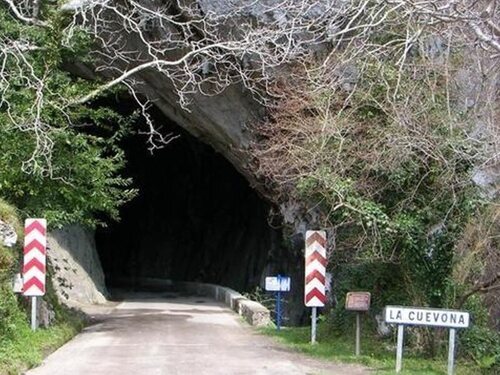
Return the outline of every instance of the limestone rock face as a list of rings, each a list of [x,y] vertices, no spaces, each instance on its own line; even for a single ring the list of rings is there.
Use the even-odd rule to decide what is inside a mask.
[[[490,199],[494,199],[500,195],[500,164],[496,164],[488,167],[482,168],[476,168],[472,178],[473,182],[478,186],[482,188],[482,191],[485,196]]]
[[[55,319],[55,313],[50,304],[42,298],[38,299],[37,309],[38,323],[40,327],[48,328],[49,327],[54,323]]]
[[[229,87],[222,93],[216,96],[207,96],[200,94],[193,95],[189,111],[180,108],[175,90],[169,81],[160,79],[155,72],[146,72],[141,74],[141,78],[145,84],[141,86],[141,89],[165,115],[204,143],[211,146],[233,164],[233,166],[253,184],[255,183],[253,175],[247,166],[249,157],[246,151],[251,141],[250,129],[263,118],[264,110],[245,89],[237,85]]]
[[[217,95],[207,95],[194,91],[188,95],[190,101],[184,109],[179,102],[178,89],[172,80],[154,69],[147,69],[135,74],[133,86],[137,93],[146,98],[168,118],[204,143],[211,146],[225,157],[253,185],[258,185],[255,177],[248,166],[250,157],[246,151],[252,140],[250,129],[261,121],[265,115],[265,109],[240,82],[230,85]],[[80,62],[70,62],[64,68],[85,79],[94,80],[98,78],[115,79],[117,72],[131,69],[131,64],[120,59],[106,60],[104,53],[99,56],[104,60],[96,62],[96,66],[88,66]],[[252,19],[261,19],[264,15],[264,11],[257,1],[252,7],[246,2],[239,0],[196,1],[197,5],[204,13],[213,12],[217,14],[223,14],[237,7],[244,6],[248,13],[242,16]],[[148,55],[148,48],[143,39],[134,33],[130,33],[124,38],[120,38],[121,50],[131,51],[139,57]],[[152,23],[147,32],[150,41],[161,41],[170,37],[170,33],[177,33],[179,30],[172,29],[172,25]],[[73,11],[86,4],[87,0],[70,0],[63,5],[63,10]],[[177,59],[183,51],[175,49],[166,52],[164,59]],[[123,33],[121,22],[117,22],[115,34]],[[221,26],[221,34],[231,33],[232,28]],[[113,38],[105,35],[105,40],[110,39],[105,45],[110,45]],[[113,66],[113,69],[103,69],[104,66]],[[155,2],[143,1],[144,4],[151,4]],[[162,124],[157,124],[158,129],[162,129]],[[280,3],[276,0],[269,0],[273,3]],[[133,66],[139,62],[132,62]]]
[[[13,227],[7,223],[1,220],[0,221],[0,243],[6,247],[10,247],[14,246],[17,242],[18,237]]]
[[[58,296],[62,302],[70,306],[75,307],[88,304],[105,303],[107,293],[104,281],[104,276],[99,258],[96,250],[93,232],[78,226],[69,226],[62,229],[56,230],[48,234],[48,259],[54,271],[53,280],[54,287]]]

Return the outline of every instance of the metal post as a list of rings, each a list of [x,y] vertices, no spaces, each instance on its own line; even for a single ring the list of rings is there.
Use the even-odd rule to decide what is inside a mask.
[[[355,355],[358,356],[360,355],[360,341],[361,325],[360,312],[356,312],[356,340]]]
[[[317,307],[312,307],[312,315],[311,320],[312,318],[311,331],[311,344],[315,344],[316,342],[316,329],[317,311]]]
[[[404,329],[404,325],[400,324],[399,326],[398,324],[397,339],[397,343],[396,364],[396,373],[400,372],[402,368],[402,361],[403,347]]]
[[[448,375],[452,375],[454,370],[454,362],[455,342],[455,337],[456,329],[454,328],[450,328],[449,333],[449,342],[448,363]]]
[[[277,330],[280,331],[281,323],[281,293],[279,290],[277,293],[277,303],[276,301],[277,309]]]
[[[280,331],[281,321],[281,275],[278,274],[277,278],[278,282],[277,301],[276,300],[277,318],[277,330]]]
[[[34,332],[37,328],[37,298],[36,296],[32,296],[31,302],[32,300],[31,307],[31,328]]]

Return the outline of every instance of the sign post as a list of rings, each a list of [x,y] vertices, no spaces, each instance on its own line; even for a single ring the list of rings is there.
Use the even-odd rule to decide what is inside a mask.
[[[311,344],[316,344],[316,333],[317,307],[323,307],[326,302],[326,292],[325,288],[327,259],[326,254],[326,231],[306,231],[306,237],[305,260],[305,307],[312,307],[311,324]]]
[[[401,371],[402,367],[403,341],[404,343],[404,325],[400,324],[399,323],[397,330],[397,340],[396,361],[396,372],[398,373]]]
[[[36,330],[38,326],[37,319],[37,298],[36,296],[32,296],[31,299],[31,328],[34,332]]]
[[[388,323],[393,323],[398,325],[398,335],[396,359],[396,372],[399,373],[402,368],[403,338],[405,325],[428,326],[441,327],[450,328],[449,337],[448,368],[448,375],[452,375],[454,370],[455,335],[457,328],[467,328],[470,323],[470,317],[468,312],[453,310],[437,309],[413,307],[391,306],[386,306],[385,311],[385,321]]]
[[[453,374],[454,368],[454,363],[455,343],[455,337],[456,329],[452,327],[449,331],[449,341],[448,362],[448,373],[449,375]]]
[[[266,277],[265,284],[265,291],[276,291],[276,320],[277,330],[280,331],[282,315],[281,310],[281,292],[290,292],[290,277],[278,275],[277,277]]]
[[[358,356],[360,355],[360,349],[361,331],[360,312],[356,312],[356,340],[355,351],[355,355]]]
[[[36,330],[37,326],[37,296],[43,296],[45,292],[46,266],[46,232],[47,224],[45,219],[26,219],[25,224],[24,259],[23,268],[23,296],[31,296],[31,326],[32,330]]]
[[[277,330],[280,331],[281,323],[281,291],[280,289],[276,292],[277,296],[276,306],[277,314],[277,320],[276,318],[277,324]],[[280,280],[280,275],[278,275],[278,283]]]
[[[315,344],[317,342],[316,337],[317,328],[316,330],[317,317],[317,307],[312,307],[311,324],[311,344]]]
[[[356,311],[356,336],[355,355],[358,356],[360,355],[361,325],[361,312],[365,312],[369,310],[370,306],[371,294],[368,292],[348,292],[346,298],[345,309],[349,311]]]

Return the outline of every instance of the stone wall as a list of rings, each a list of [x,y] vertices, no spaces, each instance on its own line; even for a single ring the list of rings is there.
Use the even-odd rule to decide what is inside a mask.
[[[92,231],[78,226],[70,226],[53,231],[48,236],[48,260],[53,269],[52,281],[57,294],[61,301],[69,306],[74,307],[90,304],[97,304],[106,302],[106,297],[107,293],[101,264],[95,246],[94,235]]]

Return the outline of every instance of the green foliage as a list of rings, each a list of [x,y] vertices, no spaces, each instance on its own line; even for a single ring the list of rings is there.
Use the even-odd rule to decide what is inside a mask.
[[[459,335],[459,340],[460,344],[458,348],[463,355],[473,359],[485,374],[495,374],[500,368],[500,332],[492,330],[488,327],[488,313],[480,297],[478,296],[472,296],[467,302],[464,309],[470,312],[473,319],[471,327],[464,330],[460,330]]]
[[[4,279],[0,287],[0,293],[2,297],[0,304],[0,337],[6,340],[10,340],[14,338],[17,333],[17,329],[25,323],[25,317],[20,310],[16,299],[11,290],[10,285],[7,280]]]
[[[118,173],[125,163],[123,152],[115,146],[116,139],[106,139],[76,132],[69,129],[54,136],[53,177],[28,174],[22,171],[23,163],[30,157],[31,147],[31,140],[21,133],[0,127],[0,136],[3,141],[0,145],[0,191],[3,197],[21,207],[25,216],[38,216],[47,218],[52,227],[68,223],[79,223],[91,226],[96,223],[95,214],[104,213],[114,219],[118,219],[118,207],[134,196],[135,190],[128,188],[132,180],[120,177]]]
[[[356,263],[336,264],[336,266],[332,271],[337,281],[335,287],[338,303],[328,316],[327,320],[330,324],[332,331],[343,333],[351,330],[354,319],[354,314],[345,310],[345,297],[348,292],[355,291],[371,291],[371,315],[379,314],[385,305],[401,305],[410,304],[410,300],[404,283],[399,281],[404,279],[404,275],[401,268],[396,264],[390,264],[375,262],[364,262],[362,263]],[[370,326],[371,331],[375,332],[375,326]]]
[[[483,371],[483,373],[496,374],[499,368],[500,370],[500,334],[490,329],[486,326],[474,325],[471,328],[463,331],[460,340],[461,345],[460,349],[465,355],[473,358],[477,364]]]
[[[18,233],[22,232],[22,225],[19,219],[18,213],[16,209],[11,205],[6,202],[2,199],[0,197],[0,219],[8,223],[12,226],[13,226],[16,233]]]
[[[39,365],[42,361],[45,355],[59,347],[72,338],[78,332],[78,328],[69,323],[60,323],[48,329],[39,329],[33,333],[26,322],[17,328],[17,335],[16,340],[9,341],[5,340],[0,340],[0,374],[16,375],[22,373],[25,369]]]
[[[279,332],[274,329],[265,329],[264,333],[275,336],[283,343],[296,350],[311,356],[329,360],[347,363],[358,363],[370,367],[374,374],[395,374],[395,340],[382,340],[373,336],[371,332],[363,329],[361,341],[361,356],[357,357],[354,354],[355,348],[354,325],[349,326],[350,330],[340,334],[331,330],[328,324],[320,323],[318,327],[317,344],[310,345],[310,327],[286,327]],[[429,359],[406,351],[404,355],[402,374],[441,375],[446,373],[446,357],[442,357],[434,359]],[[475,375],[483,372],[480,367],[471,363],[460,361],[456,364],[456,375]],[[362,325],[365,326],[365,320]]]
[[[89,37],[77,31],[69,44],[65,43],[64,26],[65,18],[51,7],[46,7],[43,14],[48,26],[44,28],[24,24],[12,18],[4,4],[0,4],[0,39],[6,46],[6,52],[2,57],[4,74],[0,82],[0,168],[0,195],[21,209],[24,216],[35,216],[48,218],[51,228],[69,223],[78,223],[90,226],[102,223],[95,217],[118,219],[118,207],[135,196],[135,190],[130,188],[131,180],[120,176],[120,171],[125,165],[124,155],[118,146],[119,139],[129,131],[130,120],[119,115],[108,107],[96,105],[88,106],[71,104],[72,100],[94,88],[96,83],[82,80],[63,69],[64,64],[88,54]],[[10,41],[28,44],[34,49],[21,53],[7,49]]]
[[[0,247],[0,374],[18,374],[28,367],[31,367],[40,363],[46,353],[60,346],[76,334],[82,327],[80,319],[74,316],[59,304],[49,281],[45,299],[54,309],[56,321],[55,325],[47,329],[39,329],[33,333],[30,327],[27,313],[28,301],[25,297],[16,296],[12,291],[11,280],[16,268],[21,253],[22,231],[19,218],[14,208],[0,199],[0,219],[14,226],[20,238],[18,245],[11,249]]]
[[[0,284],[10,281],[9,278],[15,265],[16,256],[14,249],[4,247],[2,243],[0,243]],[[22,228],[16,210],[10,205],[0,198],[0,220],[12,226],[17,233],[22,233]],[[0,314],[0,319],[1,319],[3,314]],[[22,240],[22,237],[19,239]]]
[[[416,50],[402,58],[400,49],[384,49],[384,57],[367,55],[360,59],[357,48],[346,44],[345,49],[329,56],[329,72],[339,72],[331,75],[320,69],[314,85],[308,80],[302,86],[300,80],[291,82],[281,107],[273,113],[272,123],[259,134],[268,142],[261,152],[257,152],[259,171],[275,183],[278,198],[302,205],[303,219],[307,221],[311,211],[314,223],[331,228],[335,236],[329,266],[334,276],[334,293],[339,300],[350,290],[365,290],[372,293],[375,313],[388,303],[438,307],[454,307],[460,294],[454,293],[459,282],[453,275],[457,247],[475,216],[488,209],[494,202],[483,200],[471,181],[474,167],[487,161],[489,156],[485,145],[470,136],[473,125],[478,120],[472,112],[464,113],[453,100],[453,78],[450,72],[464,68],[464,56],[443,55],[441,60],[430,61],[423,51]],[[406,39],[397,24],[383,25],[383,29],[369,40],[375,44]],[[418,345],[431,354],[437,353],[438,335],[416,332]],[[341,332],[351,323],[340,302],[332,321]],[[355,84],[346,89],[343,72],[346,68],[356,72]],[[460,282],[462,288],[475,283],[477,279]],[[477,103],[475,110],[480,110],[481,103]]]

